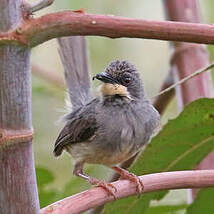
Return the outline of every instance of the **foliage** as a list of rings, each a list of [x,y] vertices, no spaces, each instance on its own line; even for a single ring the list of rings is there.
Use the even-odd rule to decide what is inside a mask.
[[[169,214],[176,213],[176,212],[184,209],[188,206],[185,204],[181,204],[183,205],[176,205],[172,206],[174,205],[169,206],[171,205],[160,206],[156,206],[149,208],[149,210],[145,213],[148,214]]]
[[[53,182],[54,181],[54,177],[53,175],[49,170],[42,167],[38,167],[36,168],[37,180],[39,192],[40,206],[43,207],[49,204],[54,202],[57,198],[57,194],[58,194],[56,190],[51,190],[47,189],[47,185]]]
[[[214,198],[214,188],[206,188],[208,189],[204,189],[200,190],[193,204],[188,207],[186,214],[202,214],[200,213],[207,214],[214,213],[214,208],[212,199]]]

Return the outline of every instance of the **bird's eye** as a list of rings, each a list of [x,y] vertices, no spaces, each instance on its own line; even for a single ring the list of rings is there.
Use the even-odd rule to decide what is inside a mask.
[[[131,81],[132,80],[131,77],[124,77],[123,80],[123,84],[128,85]]]

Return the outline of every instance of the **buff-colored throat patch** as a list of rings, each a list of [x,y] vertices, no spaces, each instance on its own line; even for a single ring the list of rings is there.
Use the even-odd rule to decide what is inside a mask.
[[[124,96],[132,100],[132,99],[127,89],[128,88],[124,86],[119,84],[103,83],[101,87],[101,92],[103,96],[108,96],[119,95]]]

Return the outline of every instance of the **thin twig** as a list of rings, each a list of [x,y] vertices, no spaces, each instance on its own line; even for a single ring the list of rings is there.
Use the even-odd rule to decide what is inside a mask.
[[[47,7],[51,5],[52,3],[53,5],[54,0],[38,0],[31,3],[27,2],[25,2],[24,6],[26,10],[29,14],[31,14],[42,9]]]
[[[144,188],[143,192],[145,193],[163,190],[176,189],[193,188],[197,188],[214,187],[214,170],[195,170],[191,171],[181,171],[158,173],[140,176],[144,184]],[[76,214],[106,203],[114,200],[113,196],[109,195],[102,187],[96,187],[91,189],[66,198],[52,204],[42,209],[41,210],[40,214]],[[136,186],[131,182],[127,180],[120,180],[113,183],[117,190],[116,195],[117,199],[124,198],[133,195],[137,195]]]
[[[162,91],[156,95],[151,98],[154,98],[163,94],[164,94],[169,91],[173,89],[177,86],[196,76],[214,67],[214,62],[212,63],[207,66],[203,68],[198,70],[190,75],[182,79],[169,87]]]

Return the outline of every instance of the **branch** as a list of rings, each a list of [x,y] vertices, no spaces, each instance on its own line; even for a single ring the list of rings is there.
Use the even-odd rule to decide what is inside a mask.
[[[49,6],[55,1],[53,0],[38,0],[36,1],[35,1],[31,3],[25,2],[24,5],[24,9],[29,13],[27,14],[31,14],[33,13]]]
[[[10,44],[13,43],[33,47],[51,39],[65,36],[80,35],[106,36],[112,38],[129,37],[134,38],[158,39],[162,40],[179,41],[209,44],[214,44],[214,26],[207,24],[201,24],[166,21],[151,21],[139,19],[125,18],[108,15],[101,15],[87,14],[80,10],[75,12],[69,11],[48,14],[36,19],[32,18],[24,22],[14,31],[10,33],[0,35],[0,45]]]
[[[158,173],[140,176],[144,184],[144,188],[143,192],[145,193],[163,190],[175,189],[190,188],[197,188],[214,187],[214,170],[199,170],[197,171],[182,171],[170,172]],[[114,200],[113,196],[110,196],[104,189],[100,187],[96,187],[91,189],[75,195],[66,198],[46,207],[41,210],[40,214],[66,214],[73,213],[71,214],[79,213]],[[120,180],[113,183],[117,190],[116,195],[118,199],[127,197],[133,195],[137,195],[136,188],[134,184],[127,180]]]

